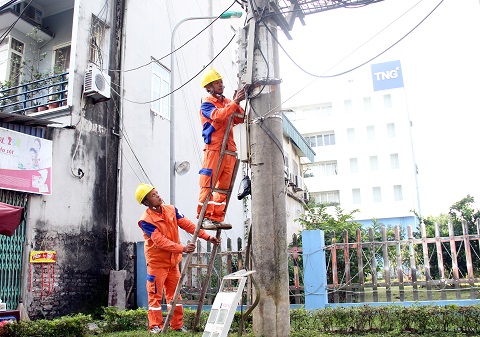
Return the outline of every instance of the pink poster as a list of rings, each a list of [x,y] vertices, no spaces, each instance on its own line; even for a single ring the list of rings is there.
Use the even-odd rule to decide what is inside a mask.
[[[52,142],[44,139],[32,136],[7,129],[0,128],[0,188],[4,189],[28,192],[33,193],[50,195],[51,191],[52,181],[51,177],[52,171]]]

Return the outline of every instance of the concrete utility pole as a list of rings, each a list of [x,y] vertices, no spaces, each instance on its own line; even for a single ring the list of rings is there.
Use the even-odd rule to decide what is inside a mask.
[[[258,284],[260,296],[260,302],[253,312],[253,326],[255,335],[269,337],[286,336],[290,335],[290,318],[286,221],[283,147],[282,142],[283,137],[279,80],[278,49],[276,43],[265,26],[267,24],[271,32],[275,35],[277,30],[275,23],[270,16],[256,23],[255,41],[248,40],[248,44],[254,43],[255,49],[253,65],[246,65],[253,68],[253,83],[261,84],[250,94],[257,97],[250,100],[251,107],[250,116],[251,127],[250,132],[251,144],[252,194],[252,251],[253,269],[257,272],[253,275]],[[250,8],[250,14],[254,10],[268,6],[268,1],[262,0],[256,0],[256,8]],[[249,44],[248,49],[254,47]]]

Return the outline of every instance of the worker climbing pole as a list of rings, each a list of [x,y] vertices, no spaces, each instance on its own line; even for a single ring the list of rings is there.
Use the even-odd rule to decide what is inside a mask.
[[[245,93],[243,89],[235,91],[233,100],[223,97],[224,88],[222,77],[215,69],[208,69],[203,76],[202,85],[210,95],[201,102],[200,117],[202,125],[202,134],[205,144],[204,159],[200,174],[200,195],[197,209],[198,217],[198,223],[192,238],[192,242],[196,241],[200,229],[216,230],[216,238],[220,239],[221,229],[232,229],[231,225],[223,223],[238,169],[239,163],[236,151],[236,146],[233,136],[233,126],[244,122],[244,110],[239,105],[245,98]],[[209,281],[218,244],[215,244],[212,250],[207,271],[199,302],[197,318],[202,307],[206,289]],[[192,254],[188,254],[177,285],[176,291],[170,304],[172,308],[176,306],[184,278],[191,262]],[[162,332],[166,332],[174,310],[170,310],[165,320]]]

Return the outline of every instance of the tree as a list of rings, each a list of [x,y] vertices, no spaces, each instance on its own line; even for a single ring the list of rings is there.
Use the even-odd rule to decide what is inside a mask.
[[[437,216],[420,217],[416,211],[413,211],[418,218],[420,223],[424,223],[427,237],[435,237],[435,231],[434,226],[436,222],[440,232],[440,236],[444,237],[449,236],[448,223],[452,223],[455,236],[463,235],[462,221],[466,221],[469,234],[477,234],[476,222],[480,217],[480,211],[473,208],[475,201],[473,196],[468,195],[459,201],[450,206],[448,214],[441,214]],[[467,271],[465,251],[462,242],[456,242],[458,268],[461,274],[466,275]],[[429,244],[429,251],[433,251],[430,257],[429,263],[431,268],[431,274],[432,278],[439,278],[439,273],[437,260],[436,247],[434,244]],[[452,263],[450,249],[449,245],[442,245],[442,249],[444,265],[447,279],[452,270]],[[480,256],[480,250],[477,245],[471,245],[470,249],[473,257]],[[421,246],[417,246],[417,255],[420,264],[423,264],[423,254],[421,250]],[[480,259],[474,258],[472,262],[475,270],[480,270]],[[418,230],[414,237],[420,238],[422,234]]]

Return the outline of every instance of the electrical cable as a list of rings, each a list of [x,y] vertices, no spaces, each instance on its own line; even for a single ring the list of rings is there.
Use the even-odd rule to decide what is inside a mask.
[[[14,27],[18,21],[19,21],[23,14],[33,1],[34,0],[30,0],[27,5],[23,8],[22,12],[19,14],[17,18],[7,29],[0,37],[0,45],[2,44],[5,39]]]
[[[160,97],[147,101],[140,102],[131,100],[124,97],[122,98],[125,100],[131,103],[140,104],[151,104],[149,103],[155,102],[168,96],[184,87],[204,71],[204,68],[203,68],[187,81],[180,86],[176,88],[172,91]],[[210,61],[205,65],[207,66],[211,65],[215,60],[230,44],[233,40],[235,38],[236,34],[234,34],[227,44],[223,47],[221,51]],[[111,87],[112,92],[113,92],[120,97],[120,95],[117,91],[112,88]]]
[[[19,1],[21,0],[11,0],[9,1],[3,5],[1,6],[0,7],[0,11],[2,11],[8,7],[15,4],[15,2]]]
[[[353,71],[361,67],[379,57],[388,51],[399,43],[405,38],[409,35],[425,21],[443,2],[445,0],[441,0],[423,19],[410,30],[399,39],[381,52],[364,62],[350,69],[336,74],[330,75],[317,75],[310,72],[304,69],[299,65],[295,61],[288,53],[272,32],[267,25],[265,25],[270,34],[275,41],[289,59],[301,70],[305,73],[311,76],[321,78],[328,78],[337,77]],[[262,20],[263,23],[263,17]]]
[[[293,63],[301,70],[307,74],[317,78],[328,78],[337,77],[353,71],[361,67],[377,58],[385,53],[399,43],[405,38],[409,35],[425,21],[445,0],[441,0],[424,18],[405,34],[399,39],[384,50],[375,56],[371,58],[367,61],[361,64],[350,69],[337,74],[331,75],[316,75],[305,70],[295,62],[295,60],[291,57],[271,31],[266,25],[266,27],[269,32],[282,50]],[[313,81],[308,84],[299,90],[287,99],[281,102],[279,106],[273,108],[262,116],[261,117],[268,115],[271,112],[278,108],[283,104],[297,95],[306,88],[310,85],[316,81]],[[327,70],[327,71],[335,67],[338,63],[333,66]],[[413,9],[418,3],[412,7]],[[408,11],[406,12],[410,11],[411,7]]]
[[[108,71],[117,72],[123,72],[123,73],[132,71],[140,69],[149,65],[153,62],[159,62],[182,48],[193,40],[197,37],[207,29],[215,22],[226,12],[237,2],[235,0],[231,5],[220,14],[217,18],[213,19],[211,23],[210,23],[201,30],[191,38],[184,43],[180,46],[169,53],[157,59],[157,58],[152,57],[152,60],[149,62],[140,66],[125,70],[109,69],[103,69]]]

